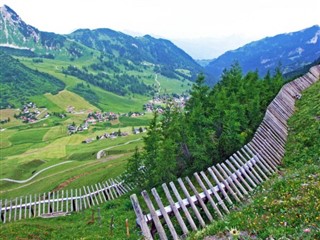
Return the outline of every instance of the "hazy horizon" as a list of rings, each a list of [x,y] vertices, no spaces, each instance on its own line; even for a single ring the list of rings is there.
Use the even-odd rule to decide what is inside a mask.
[[[316,25],[320,25],[320,18],[313,12],[320,7],[319,1],[313,0],[305,0],[302,4],[298,2],[269,0],[252,1],[248,0],[237,1],[233,0],[228,0],[221,2],[215,2],[208,0],[192,0],[188,1],[176,0],[116,0],[66,1],[58,0],[54,1],[32,0],[25,1],[17,0],[0,0],[0,6],[6,5],[13,9],[25,22],[43,31],[54,32],[60,34],[68,34],[75,30],[82,28],[94,29],[99,28],[108,28],[133,35],[148,35],[169,39],[196,59],[212,59],[226,51],[237,48],[249,42],[283,33],[298,31]]]

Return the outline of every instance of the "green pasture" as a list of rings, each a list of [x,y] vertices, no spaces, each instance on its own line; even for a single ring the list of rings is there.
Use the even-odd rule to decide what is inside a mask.
[[[42,142],[43,137],[47,132],[50,129],[48,128],[38,128],[36,129],[32,129],[23,131],[19,131],[13,134],[9,139],[14,145],[17,145],[27,143],[37,143]]]
[[[66,129],[64,125],[58,125],[50,128],[41,128],[13,129],[2,132],[3,138],[7,145],[13,144],[9,147],[1,149],[1,165],[0,178],[10,178],[18,180],[24,180],[33,176],[33,174],[45,168],[67,160],[74,161],[47,170],[37,176],[28,183],[21,184],[4,182],[0,182],[0,198],[14,197],[29,193],[29,192],[40,193],[52,190],[60,184],[75,176],[80,176],[70,183],[70,188],[80,186],[84,184],[91,184],[118,176],[124,171],[127,159],[131,156],[136,146],[141,148],[143,144],[143,140],[133,141],[143,137],[145,134],[132,135],[132,126],[120,127],[121,132],[129,132],[128,136],[111,139],[96,140],[91,143],[87,144],[82,143],[86,138],[100,136],[107,132],[118,131],[119,128],[103,128],[94,130],[95,126],[89,128],[91,131],[70,135],[66,135]],[[96,155],[98,151],[104,149],[117,150],[110,155],[96,161]],[[146,121],[150,116],[142,118]],[[135,142],[125,144],[131,141]]]
[[[21,121],[15,118],[14,119],[14,114],[18,114],[20,112],[16,109],[0,109],[0,121],[3,120],[7,120],[9,119],[10,121],[6,123],[2,124],[0,124],[0,129],[3,128],[3,129],[20,124],[21,124]]]
[[[94,105],[95,107],[105,111],[124,112],[134,111],[138,111],[142,110],[142,105],[149,99],[144,96],[120,96],[106,91],[102,89],[95,86],[88,84],[90,85],[90,89],[94,91],[98,98],[98,102],[94,102],[88,103],[87,100],[85,104],[82,108],[83,108],[89,104],[90,106]],[[62,81],[66,84],[66,89],[70,91],[79,83],[87,83],[77,78],[63,74],[61,71],[62,69],[67,67],[69,63],[63,61],[57,60],[46,59],[41,63],[35,63],[30,59],[25,58],[21,58],[20,61],[27,66],[33,69],[36,69],[40,71],[45,72],[56,77]],[[59,100],[60,96],[46,94],[46,96],[50,101],[53,98],[59,102],[51,101],[63,109],[65,109],[65,105],[72,105],[72,102],[67,99],[69,98],[63,98],[64,101]],[[74,62],[74,65],[81,68],[84,62]],[[81,104],[79,107],[81,110]]]
[[[64,90],[55,95],[53,95],[49,93],[45,94],[45,97],[50,100],[49,101],[53,102],[66,112],[68,107],[70,106],[74,107],[75,112],[86,112],[91,111],[89,112],[98,111],[100,110],[96,107],[90,104],[84,99],[78,95],[69,91],[65,90]]]
[[[80,188],[85,185],[89,185],[104,181],[110,178],[114,178],[120,175],[124,170],[126,165],[127,159],[132,153],[127,153],[116,156],[107,156],[106,158],[98,160],[80,161],[74,161],[51,168],[41,173],[29,182],[20,184],[1,181],[0,184],[1,189],[0,194],[0,199],[11,198],[31,194],[37,194],[55,190],[61,184],[67,182],[62,189]],[[39,160],[34,160],[28,163],[21,164],[15,172],[14,177],[23,171],[28,172],[24,176],[23,180],[32,176],[32,172],[36,171],[37,172],[46,167],[48,167],[48,161],[43,163]],[[62,161],[54,161],[55,164]]]
[[[43,141],[47,141],[59,138],[64,137],[67,135],[67,130],[66,126],[62,125],[58,125],[58,126],[51,127],[43,137]]]

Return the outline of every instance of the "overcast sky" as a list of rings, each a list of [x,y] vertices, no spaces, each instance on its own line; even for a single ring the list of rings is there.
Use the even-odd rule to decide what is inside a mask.
[[[14,0],[0,0],[0,6],[5,4],[12,8],[27,23],[43,31],[49,31],[62,34],[66,34],[80,28],[108,28],[136,35],[149,34],[153,36],[166,38],[171,40],[184,39],[212,39],[219,40],[234,37],[234,46],[239,42],[257,40],[267,36],[271,36],[282,33],[295,31],[316,25],[320,25],[320,0],[242,0],[89,0]]]

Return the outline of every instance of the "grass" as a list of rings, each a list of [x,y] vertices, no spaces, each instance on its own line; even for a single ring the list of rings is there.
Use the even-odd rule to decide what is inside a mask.
[[[2,128],[6,128],[20,124],[20,120],[16,120],[18,119],[14,118],[14,114],[18,114],[19,112],[18,110],[14,109],[0,109],[0,121],[3,120],[7,120],[9,117],[10,121],[6,123],[0,125],[0,129]]]
[[[23,131],[19,131],[12,135],[9,140],[15,144],[17,145],[27,143],[37,143],[42,142],[43,137],[47,132],[50,129],[46,128],[38,128],[36,129],[32,129]]]
[[[56,104],[52,101],[48,100],[50,99],[45,96],[49,94],[45,94],[43,95],[30,97],[30,99],[31,101],[36,103],[39,107],[41,106],[47,108],[49,112],[63,112],[66,111],[62,108],[61,108]],[[51,95],[50,93],[49,95]]]
[[[134,151],[135,146],[142,147],[143,141],[133,142],[124,146],[124,143],[141,138],[146,134],[132,135],[132,126],[138,127],[140,126],[145,127],[152,116],[148,114],[139,118],[124,118],[114,124],[100,123],[91,126],[88,131],[71,135],[67,135],[67,125],[73,122],[82,123],[86,115],[76,114],[68,114],[67,118],[63,119],[52,116],[38,123],[18,125],[4,130],[0,132],[0,144],[1,148],[0,161],[0,178],[10,178],[18,180],[24,180],[33,176],[33,174],[45,168],[67,160],[72,160],[73,162],[52,168],[40,174],[27,183],[19,184],[0,181],[0,199],[12,198],[33,193],[39,193],[51,191],[62,183],[72,178],[77,177],[67,187],[74,188],[103,181],[112,177],[119,176],[124,170],[127,160]],[[122,132],[128,132],[129,136],[113,139],[106,139],[93,142],[89,144],[83,144],[82,141],[88,138],[95,138],[104,134],[119,130]],[[97,151],[111,147],[111,155],[96,161]],[[41,163],[39,166],[33,163]]]
[[[220,237],[225,240],[229,233],[229,229],[236,228],[242,234],[247,236],[238,239],[248,239],[248,236],[255,237],[258,239],[287,239],[320,239],[320,175],[319,171],[320,167],[320,158],[319,154],[320,144],[319,132],[320,134],[320,81],[312,86],[302,94],[302,99],[297,102],[297,111],[289,121],[289,135],[286,147],[286,154],[283,160],[283,164],[280,169],[280,174],[273,176],[272,179],[257,188],[254,195],[243,205],[237,206],[237,210],[226,216],[223,220],[217,221],[207,227],[201,231],[192,234],[188,239],[202,239],[206,236]]]
[[[95,220],[94,224],[87,224],[91,217],[92,211],[88,210],[70,215],[71,216],[48,219],[37,218],[2,224],[0,227],[0,239],[6,240],[17,239],[54,239],[58,240],[63,239],[125,239],[133,239],[135,240],[140,238],[139,233],[135,227],[135,215],[132,209],[128,194],[117,199],[106,203],[100,206],[101,218],[100,224],[97,213],[97,207],[94,207],[95,213]],[[130,237],[126,236],[125,222],[128,218],[130,233]],[[113,225],[111,227],[111,220],[112,216],[114,219]]]
[[[90,104],[84,99],[78,95],[67,90],[64,90],[55,95],[53,95],[49,93],[45,94],[45,96],[49,101],[53,102],[66,112],[68,110],[66,109],[70,106],[74,107],[77,112],[81,111],[85,112],[90,111],[98,111],[100,110],[96,107]]]

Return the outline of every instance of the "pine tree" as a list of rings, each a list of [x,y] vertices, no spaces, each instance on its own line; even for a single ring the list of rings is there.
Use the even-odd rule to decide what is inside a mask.
[[[131,158],[130,157],[127,164],[126,171],[127,173],[125,178],[126,180],[127,181],[134,184],[139,191],[143,190],[145,187],[146,181],[145,183],[144,169],[142,157],[138,149],[136,146],[135,151]]]
[[[149,130],[146,137],[144,137],[144,151],[142,155],[146,172],[146,179],[148,187],[152,187],[156,185],[157,183],[155,179],[157,174],[156,168],[158,161],[161,161],[160,157],[161,139],[160,131],[160,127],[158,123],[158,115],[157,111],[154,111],[154,116],[150,123],[149,128]]]

